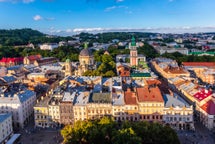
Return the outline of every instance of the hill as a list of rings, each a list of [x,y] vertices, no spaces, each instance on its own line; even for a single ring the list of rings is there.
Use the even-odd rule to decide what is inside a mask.
[[[33,40],[38,38],[41,37],[45,36],[46,35],[36,30],[33,30],[29,28],[24,28],[26,29],[22,29],[6,30],[0,30],[0,44],[6,46],[22,45],[26,45],[27,44]]]

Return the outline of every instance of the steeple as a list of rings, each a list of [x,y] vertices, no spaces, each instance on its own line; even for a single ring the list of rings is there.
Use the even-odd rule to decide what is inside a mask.
[[[88,43],[86,41],[84,44],[84,49],[87,49],[88,47]]]
[[[131,46],[136,46],[136,42],[134,36],[132,36],[131,42]]]

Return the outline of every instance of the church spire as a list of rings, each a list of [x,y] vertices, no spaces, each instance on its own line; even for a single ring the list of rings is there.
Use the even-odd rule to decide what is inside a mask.
[[[131,46],[136,46],[136,42],[134,36],[132,36],[131,42]]]

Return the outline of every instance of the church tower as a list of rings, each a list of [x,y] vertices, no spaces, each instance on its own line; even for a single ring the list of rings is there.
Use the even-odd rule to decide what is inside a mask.
[[[65,63],[65,76],[72,76],[72,68],[70,59],[67,59]]]
[[[138,66],[138,55],[136,47],[137,48],[136,42],[134,36],[132,36],[131,43],[129,43],[130,55],[130,66]]]

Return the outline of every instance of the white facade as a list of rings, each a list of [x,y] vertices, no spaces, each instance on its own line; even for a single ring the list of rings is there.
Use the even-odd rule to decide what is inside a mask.
[[[52,50],[56,48],[58,48],[59,45],[56,43],[52,43],[48,44],[44,44],[40,45],[40,49],[43,50]]]
[[[32,91],[28,90],[24,90],[26,91],[21,91],[18,93],[13,95],[7,94],[7,97],[6,94],[1,94],[0,101],[0,112],[5,113],[12,113],[12,117],[14,126],[17,127],[24,127],[24,126],[29,120],[33,113],[33,106],[35,105],[36,101],[36,93]]]
[[[178,52],[185,55],[188,55],[189,50],[186,48],[175,48],[161,47],[154,47],[157,52],[162,55],[162,54],[167,53],[171,53]]]
[[[11,114],[3,113],[5,114],[0,114],[0,143],[2,143],[9,138],[9,136],[13,133],[12,122],[12,116]]]

